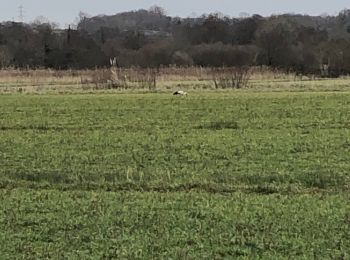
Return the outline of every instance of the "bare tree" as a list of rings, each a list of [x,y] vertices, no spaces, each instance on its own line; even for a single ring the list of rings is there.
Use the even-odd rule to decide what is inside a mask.
[[[0,68],[4,68],[9,66],[11,62],[12,56],[8,47],[6,46],[0,46]]]
[[[154,5],[149,8],[149,12],[153,13],[160,16],[165,16],[166,14],[166,10],[163,8],[159,6],[155,5]]]

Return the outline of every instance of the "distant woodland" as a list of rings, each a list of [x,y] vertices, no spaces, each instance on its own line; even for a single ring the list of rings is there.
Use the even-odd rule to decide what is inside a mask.
[[[110,16],[100,16],[92,17],[81,15],[77,25],[66,29],[59,29],[53,23],[38,20],[29,24],[13,22],[1,22],[0,27],[0,68],[43,68],[66,69],[85,69],[109,66],[110,57],[116,57],[118,67],[147,67],[158,68],[164,66],[192,66],[215,67],[267,66],[303,74],[317,74],[324,73],[328,76],[338,76],[350,73],[350,10],[343,10],[336,16],[313,16],[294,14],[287,14],[265,17],[254,15],[243,18],[232,18],[216,13],[205,15],[195,18],[169,17],[161,7],[155,6],[147,10],[140,10],[120,13]]]

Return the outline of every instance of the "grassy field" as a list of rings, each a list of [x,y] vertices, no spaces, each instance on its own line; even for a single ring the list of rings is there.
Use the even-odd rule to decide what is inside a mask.
[[[192,93],[186,98],[176,98],[168,94],[148,94],[0,95],[0,259],[22,258],[29,259],[45,258],[166,259],[279,258],[325,258],[348,259],[350,255],[350,92],[286,92],[223,91],[219,92]]]

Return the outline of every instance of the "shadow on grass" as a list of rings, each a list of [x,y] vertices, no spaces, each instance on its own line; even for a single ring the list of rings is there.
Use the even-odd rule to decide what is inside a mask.
[[[4,126],[0,126],[0,132],[3,131],[3,132],[8,131],[53,131],[57,132],[72,131],[82,131],[80,130],[89,131],[103,130],[116,131],[117,131],[140,132],[152,129],[151,127],[146,128],[144,125],[140,124],[124,124],[126,125],[121,125],[107,126],[103,125],[85,126],[74,126],[64,127],[60,126],[38,125],[22,125]]]
[[[312,172],[303,174],[299,176],[297,180],[304,186],[308,188],[330,189],[331,188],[345,188],[348,182],[346,176],[345,176],[340,173],[326,172],[318,171],[316,172]]]
[[[41,183],[45,182],[51,184],[72,184],[73,180],[67,175],[69,174],[65,174],[58,172],[53,172],[18,172],[9,176],[8,177],[13,180],[18,181],[24,181],[34,183]]]
[[[234,121],[217,121],[213,122],[205,123],[201,125],[196,127],[198,129],[215,130],[232,129],[239,129],[239,125],[238,122]]]
[[[34,131],[32,130],[43,131],[64,131],[65,129],[65,128],[57,126],[38,125],[15,125],[13,126],[0,126],[0,131],[24,131],[29,130]]]
[[[202,181],[171,183],[160,181],[135,181],[104,178],[99,175],[90,175],[88,174],[78,177],[71,173],[62,173],[53,171],[49,172],[21,172],[6,174],[7,181],[0,184],[0,188],[16,188],[20,187],[36,189],[44,186],[49,189],[70,190],[101,190],[113,192],[125,191],[152,192],[166,193],[169,192],[201,192],[213,194],[231,194],[237,192],[241,192],[254,193],[264,195],[269,195],[281,193],[307,192],[316,189],[320,191],[338,191],[347,189],[349,181],[346,175],[323,172],[305,173],[295,176],[286,175],[282,176],[275,175],[259,176],[243,176],[216,182],[209,181],[200,182]],[[286,187],[294,187],[297,189],[286,189]]]

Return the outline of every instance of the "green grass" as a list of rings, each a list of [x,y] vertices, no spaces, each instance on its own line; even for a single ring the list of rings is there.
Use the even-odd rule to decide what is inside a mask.
[[[350,187],[350,93],[262,93],[229,91],[217,93],[193,93],[185,98],[162,94],[16,95],[0,96],[0,244],[0,258],[127,258],[215,259],[240,257],[245,258],[350,258],[350,197],[348,192]]]
[[[2,205],[0,247],[2,257],[23,256],[27,259],[48,258],[60,259],[67,258],[85,259],[90,258],[107,259],[136,258],[147,259],[156,258],[191,259],[214,259],[242,257],[274,259],[283,257],[311,259],[330,258],[347,259],[349,255],[350,239],[350,219],[348,198],[337,195],[328,196],[316,195],[285,196],[279,195],[266,196],[237,193],[225,196],[206,193],[136,193],[88,192],[33,191],[20,189],[16,191],[0,191],[0,201]]]

